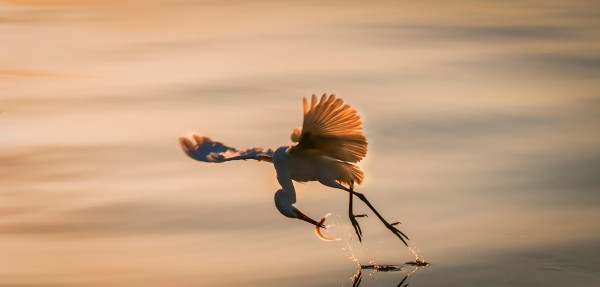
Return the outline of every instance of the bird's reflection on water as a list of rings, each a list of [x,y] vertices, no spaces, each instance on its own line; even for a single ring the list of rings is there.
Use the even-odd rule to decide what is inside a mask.
[[[361,264],[360,269],[372,269],[377,271],[386,272],[395,271],[399,271],[402,269],[401,266],[397,265],[362,265]]]
[[[402,271],[406,269],[401,265],[389,265],[371,264],[369,265],[360,265],[356,273],[351,277],[352,285],[354,287],[359,287],[362,281],[362,270],[374,270],[374,272],[393,272]],[[425,267],[429,265],[429,263],[421,261],[411,261],[404,264],[407,266],[414,266],[414,269],[407,273],[400,282],[395,286],[399,287],[403,287],[408,286],[407,279],[418,270]]]

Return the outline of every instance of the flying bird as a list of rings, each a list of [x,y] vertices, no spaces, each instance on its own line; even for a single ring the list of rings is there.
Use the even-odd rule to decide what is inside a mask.
[[[245,150],[238,150],[204,136],[193,134],[193,140],[183,137],[179,138],[182,149],[187,155],[196,160],[206,162],[219,163],[235,160],[246,160],[250,159],[274,163],[277,179],[281,187],[274,195],[275,205],[279,212],[287,217],[300,219],[323,229],[323,221],[318,222],[303,213],[293,205],[296,203],[296,194],[293,181],[300,182],[317,181],[326,186],[343,190],[349,192],[349,218],[358,237],[362,242],[362,230],[356,219],[367,215],[355,215],[353,211],[353,197],[356,196],[367,205],[386,227],[396,235],[407,246],[408,237],[395,227],[396,223],[389,224],[367,199],[364,194],[354,191],[354,183],[361,184],[364,178],[364,173],[356,164],[367,155],[367,141],[362,130],[362,123],[358,113],[341,99],[332,94],[328,96],[324,94],[319,100],[313,94],[310,102],[303,97],[303,106],[304,118],[302,127],[294,129],[291,135],[291,139],[294,144],[273,149],[253,148]]]

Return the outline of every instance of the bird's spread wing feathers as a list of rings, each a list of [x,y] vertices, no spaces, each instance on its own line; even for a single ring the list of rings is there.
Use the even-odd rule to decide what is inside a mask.
[[[328,156],[342,161],[354,163],[358,162],[366,155],[367,149],[367,142],[362,130],[362,123],[356,111],[333,94],[328,97],[324,94],[318,102],[317,97],[313,94],[310,104],[305,97],[303,101],[304,119],[302,129],[295,129],[292,135],[292,140],[299,143],[291,149],[290,153],[296,153],[311,149],[316,149]]]
[[[254,148],[241,151],[218,142],[214,141],[210,138],[194,134],[193,137],[194,141],[184,137],[179,139],[183,151],[190,157],[199,161],[218,163],[234,160],[243,160],[252,159],[260,161],[265,161],[272,162],[272,158],[274,151],[270,149],[265,150],[261,148]]]

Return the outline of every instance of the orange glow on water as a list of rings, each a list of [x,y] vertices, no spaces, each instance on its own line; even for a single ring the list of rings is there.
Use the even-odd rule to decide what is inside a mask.
[[[517,286],[594,286],[600,279],[590,266],[596,266],[599,235],[600,106],[599,63],[600,7],[593,1],[343,1],[206,1],[184,0],[130,1],[0,0],[0,275],[1,286],[266,286],[346,286],[358,262],[401,263],[426,255],[432,266],[412,277],[410,286],[453,286],[499,284]],[[360,218],[366,238],[363,244],[350,239],[354,230],[345,230],[346,216],[326,218],[341,225],[320,231],[324,237],[350,240],[318,241],[308,225],[281,216],[273,205],[273,194],[279,187],[269,162],[204,164],[188,159],[177,144],[178,137],[194,131],[242,150],[258,146],[269,148],[290,144],[290,133],[302,123],[302,96],[334,92],[360,112],[370,149],[361,164],[366,180],[359,188],[390,222],[401,221],[403,230],[419,248],[412,254],[374,218]],[[298,208],[310,214],[348,214],[347,194],[314,183],[296,184]],[[369,213],[358,202],[356,213]],[[564,272],[548,272],[547,266],[559,268]],[[398,274],[381,274],[383,281]]]

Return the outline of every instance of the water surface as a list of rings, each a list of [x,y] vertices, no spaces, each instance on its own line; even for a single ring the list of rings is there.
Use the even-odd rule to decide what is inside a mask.
[[[318,240],[310,225],[282,217],[273,206],[273,194],[278,188],[271,164],[239,161],[220,165],[194,162],[181,152],[176,139],[196,131],[237,148],[287,146],[292,129],[301,125],[301,96],[333,92],[358,109],[363,118],[370,151],[362,164],[367,180],[359,188],[390,222],[399,220],[412,245],[433,265],[413,273],[410,268],[395,272],[363,271],[361,286],[397,286],[406,275],[411,286],[597,286],[600,282],[600,83],[600,7],[591,1],[380,1],[300,1],[293,4],[274,1],[0,1],[0,218],[0,286],[350,286],[358,266],[340,244]],[[361,220],[366,242],[350,241],[354,254],[361,264],[401,264],[415,257],[372,216]],[[298,185],[298,208],[316,218],[330,212],[346,215],[347,194],[312,183]]]

